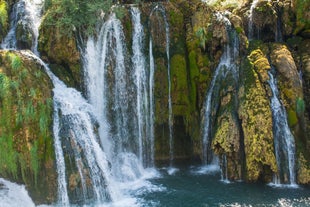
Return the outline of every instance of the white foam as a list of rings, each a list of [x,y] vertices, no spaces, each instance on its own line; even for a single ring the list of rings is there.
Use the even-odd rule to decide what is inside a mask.
[[[24,185],[19,185],[15,183],[13,183],[2,178],[0,178],[0,206],[3,207],[22,207],[20,206],[34,207],[35,205],[32,200],[29,196],[27,191],[26,190]]]
[[[173,167],[169,167],[166,169],[168,174],[171,175],[177,174],[176,173],[180,170],[177,168]]]
[[[205,174],[209,175],[212,174],[216,174],[220,172],[221,170],[219,165],[215,165],[211,164],[212,165],[205,165],[194,168],[191,171],[191,173],[197,175],[201,175]]]
[[[287,188],[296,189],[300,187],[296,184],[285,184],[273,183],[269,183],[268,186],[275,188]]]

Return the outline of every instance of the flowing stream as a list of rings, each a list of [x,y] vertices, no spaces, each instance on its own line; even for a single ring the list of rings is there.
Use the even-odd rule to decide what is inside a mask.
[[[13,7],[10,17],[10,28],[7,36],[3,40],[1,44],[1,48],[6,49],[25,49],[19,47],[17,43],[16,34],[18,27],[22,27],[24,31],[28,31],[31,36],[31,43],[32,41],[31,50],[36,54],[38,54],[37,45],[39,33],[38,29],[41,22],[42,10],[43,4],[43,0],[19,0]],[[28,37],[24,36],[28,34],[23,34],[25,39],[30,38]]]
[[[230,21],[221,13],[216,14],[217,21],[221,22],[225,24],[227,33],[230,33],[229,37],[229,43],[224,46],[224,51],[221,57],[220,62],[215,70],[214,74],[207,93],[205,101],[204,110],[202,130],[203,156],[203,161],[205,165],[210,165],[211,169],[215,169],[215,170],[219,169],[219,161],[218,157],[213,155],[213,152],[211,148],[212,138],[212,128],[213,120],[212,111],[215,107],[213,98],[218,95],[220,89],[216,86],[218,82],[225,79],[229,73],[233,74],[233,77],[237,80],[238,73],[236,64],[235,62],[239,52],[238,50],[239,46],[238,38],[236,32],[232,28]]]
[[[174,129],[173,124],[174,126],[173,113],[172,105],[171,88],[171,78],[170,57],[170,31],[166,13],[165,9],[160,5],[156,5],[150,14],[150,18],[155,12],[155,15],[161,14],[163,18],[164,22],[165,30],[166,47],[167,69],[168,92],[168,116],[169,138],[169,166],[168,170],[171,174],[176,173],[177,169],[173,167],[174,155],[174,135],[173,131]],[[150,37],[149,47],[150,53],[150,65],[151,71],[154,75],[154,61],[152,52],[153,48],[152,47],[152,37]]]
[[[253,17],[253,12],[256,7],[258,2],[260,1],[258,0],[253,0],[250,7],[249,15],[248,30],[248,36],[249,40],[252,40],[254,37],[254,32]]]
[[[279,95],[278,89],[276,84],[276,80],[271,72],[269,75],[270,79],[269,81],[269,85],[272,91],[271,103],[271,107],[273,120],[274,142],[276,159],[278,168],[278,175],[275,176],[274,180],[274,184],[289,183],[292,187],[296,186],[295,163],[295,143],[294,138],[292,134],[288,125],[286,111],[283,105],[278,97]]]

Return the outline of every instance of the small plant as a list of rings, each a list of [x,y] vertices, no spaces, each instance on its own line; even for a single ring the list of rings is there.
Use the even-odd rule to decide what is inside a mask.
[[[196,35],[199,39],[199,44],[201,48],[205,51],[206,47],[207,39],[208,41],[206,29],[201,27],[201,28],[198,29],[196,33]]]
[[[38,143],[39,142],[35,141],[30,150],[31,162],[31,167],[33,171],[35,179],[35,185],[37,185],[38,175],[40,167],[39,163],[38,152]]]
[[[296,101],[296,111],[299,116],[300,116],[304,113],[305,109],[305,104],[304,100],[300,97],[298,97]]]
[[[8,56],[11,62],[11,66],[13,70],[16,70],[20,68],[22,64],[21,58],[18,56],[12,53],[9,53]]]

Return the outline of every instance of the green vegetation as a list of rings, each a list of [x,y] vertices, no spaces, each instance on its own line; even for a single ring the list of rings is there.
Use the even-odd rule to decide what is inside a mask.
[[[0,61],[2,64],[0,67],[0,175],[4,177],[8,177],[19,180],[23,180],[26,184],[34,182],[37,186],[40,171],[44,166],[46,161],[50,160],[53,156],[53,150],[45,151],[52,148],[52,136],[49,128],[52,123],[52,110],[51,93],[46,92],[52,87],[48,77],[36,66],[22,59],[18,53],[10,52],[0,52]],[[41,79],[34,79],[33,71],[40,75]]]
[[[64,35],[71,36],[77,31],[83,32],[87,35],[95,33],[96,26],[99,18],[102,18],[103,15],[111,10],[113,4],[113,0],[107,0],[103,1],[99,0],[92,0],[88,1],[82,0],[76,0],[74,1],[70,0],[49,0],[45,2],[45,9],[48,10],[47,21],[48,25],[54,26],[59,29],[60,35]],[[123,12],[122,7],[114,7],[113,10],[118,16],[122,16]]]
[[[206,29],[204,28],[199,28],[196,33],[196,35],[199,39],[199,44],[201,48],[205,51],[206,49],[206,44],[208,40],[207,35]]]
[[[247,180],[251,181],[257,181],[262,174],[267,174],[273,172],[277,172],[277,167],[274,152],[272,128],[272,116],[269,99],[266,93],[264,83],[268,77],[266,74],[269,68],[266,61],[266,57],[261,50],[257,49],[252,51],[248,57],[248,59],[243,61],[241,69],[242,78],[241,79],[243,83],[242,86],[239,90],[239,97],[240,103],[238,112],[241,122],[244,135],[244,142],[246,161]]]
[[[296,0],[296,19],[297,17],[296,24],[296,28],[294,32],[296,34],[300,32],[301,31],[305,30],[309,30],[310,28],[310,21],[309,16],[310,6],[310,2],[307,0]]]
[[[296,101],[296,111],[299,116],[301,116],[305,111],[305,103],[303,99],[299,97],[298,97]]]
[[[97,20],[100,16],[102,12],[109,10],[112,4],[112,0],[104,1],[94,0],[90,1],[78,0],[74,1],[68,0],[50,0],[44,4],[48,9],[48,24],[52,25],[57,27],[61,33],[70,36],[77,30],[84,31],[88,34],[93,33],[96,25]]]
[[[6,27],[8,24],[8,18],[7,5],[5,1],[4,0],[0,0],[0,22],[1,26]]]
[[[298,122],[298,119],[295,111],[291,109],[288,111],[288,123],[290,127],[291,127],[295,126]]]

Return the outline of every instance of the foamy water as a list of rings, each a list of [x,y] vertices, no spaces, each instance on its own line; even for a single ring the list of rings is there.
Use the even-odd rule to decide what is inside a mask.
[[[26,190],[24,185],[19,185],[15,183],[6,180],[2,178],[0,178],[0,206],[3,207],[23,207],[21,206],[30,207],[34,207],[35,205],[32,200],[29,196],[27,191]]]

